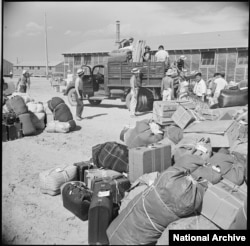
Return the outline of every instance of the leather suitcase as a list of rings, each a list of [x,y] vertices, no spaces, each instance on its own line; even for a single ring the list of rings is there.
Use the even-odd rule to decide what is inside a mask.
[[[12,125],[7,125],[6,128],[7,126],[8,136],[8,140],[10,141],[14,140],[18,138],[17,134],[17,130],[14,124]]]
[[[100,189],[103,184],[103,183],[107,183],[110,185],[110,189],[112,194],[113,199],[113,203],[118,204],[119,204],[125,195],[125,192],[131,187],[131,183],[130,182],[126,177],[122,175],[117,175],[119,176],[116,176],[104,179],[103,178],[95,179],[93,185],[93,189]]]
[[[80,219],[84,221],[88,220],[88,213],[90,205],[92,195],[92,191],[90,191],[84,183],[80,181],[71,181],[73,182],[69,182],[65,183],[61,189],[62,198],[63,202],[63,206],[75,215]]]
[[[3,122],[2,125],[2,142],[4,142],[8,141],[8,136],[7,127]]]
[[[171,166],[171,145],[168,145],[160,143],[156,143],[145,147],[140,147],[129,149],[129,172],[128,177],[130,181],[130,182],[134,182],[137,178],[146,173],[148,173],[156,171],[161,172],[165,170],[170,166]]]
[[[84,177],[85,171],[93,168],[94,166],[92,162],[90,161],[81,161],[83,162],[74,163],[73,165],[77,167],[77,180],[80,181],[84,182]]]
[[[106,231],[114,216],[113,213],[113,208],[112,195],[110,191],[110,185],[106,183],[102,183],[102,185],[97,187],[94,191],[91,202],[88,215],[89,220],[88,225],[88,241],[89,245],[108,245],[109,241],[107,236]]]

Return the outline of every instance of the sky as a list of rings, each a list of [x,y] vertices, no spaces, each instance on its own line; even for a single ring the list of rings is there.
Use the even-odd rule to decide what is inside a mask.
[[[71,2],[40,2],[36,1],[26,2],[13,2],[3,1],[3,57],[12,63],[32,61],[42,61],[46,59],[45,44],[45,14],[46,12],[47,32],[48,56],[48,61],[63,61],[62,53],[67,51],[85,41],[110,39],[110,42],[115,42],[116,36],[116,21],[120,20],[120,33],[121,39],[131,37],[139,39],[147,40],[147,37],[179,34],[248,29],[249,21],[249,9],[245,2],[159,2],[154,1],[150,2],[85,2],[81,1]]]

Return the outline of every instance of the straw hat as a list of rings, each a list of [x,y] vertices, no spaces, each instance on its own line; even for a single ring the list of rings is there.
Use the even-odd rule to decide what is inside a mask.
[[[131,73],[136,74],[136,73],[140,73],[140,70],[137,68],[133,68],[131,71]]]
[[[29,72],[25,70],[24,69],[22,73],[23,75],[27,73]]]
[[[83,74],[84,74],[84,70],[83,69],[79,69],[78,68],[77,73],[79,76]]]
[[[174,73],[172,69],[168,69],[166,73],[165,74],[169,76],[173,75],[173,73]]]
[[[180,57],[181,60],[186,60],[188,58],[186,56],[182,55]]]

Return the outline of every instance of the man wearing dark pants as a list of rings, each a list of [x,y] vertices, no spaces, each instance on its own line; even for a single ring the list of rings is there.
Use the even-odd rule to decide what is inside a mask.
[[[84,70],[80,69],[78,69],[77,72],[78,77],[76,78],[75,85],[75,93],[77,105],[76,106],[76,120],[80,121],[80,120],[84,119],[82,118],[82,114],[84,107],[83,100],[82,95],[83,97],[83,82]]]

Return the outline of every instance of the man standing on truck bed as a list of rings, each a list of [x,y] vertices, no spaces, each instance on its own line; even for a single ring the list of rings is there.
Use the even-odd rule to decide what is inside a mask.
[[[130,113],[131,117],[135,117],[136,116],[135,109],[136,111],[137,100],[139,89],[140,85],[141,87],[140,70],[137,68],[133,68],[131,71],[132,75],[130,80],[131,92],[130,92],[132,96],[131,98],[130,107]]]
[[[157,62],[165,62],[165,63],[168,68],[169,62],[169,56],[168,52],[164,50],[164,46],[162,45],[161,44],[158,48],[158,50],[155,55],[156,61]]]
[[[82,118],[82,114],[84,107],[83,101],[82,95],[83,97],[83,81],[82,77],[84,76],[84,70],[82,69],[78,69],[77,72],[78,77],[76,78],[75,85],[75,93],[77,105],[76,106],[76,120],[80,121],[80,120],[84,119]]]

